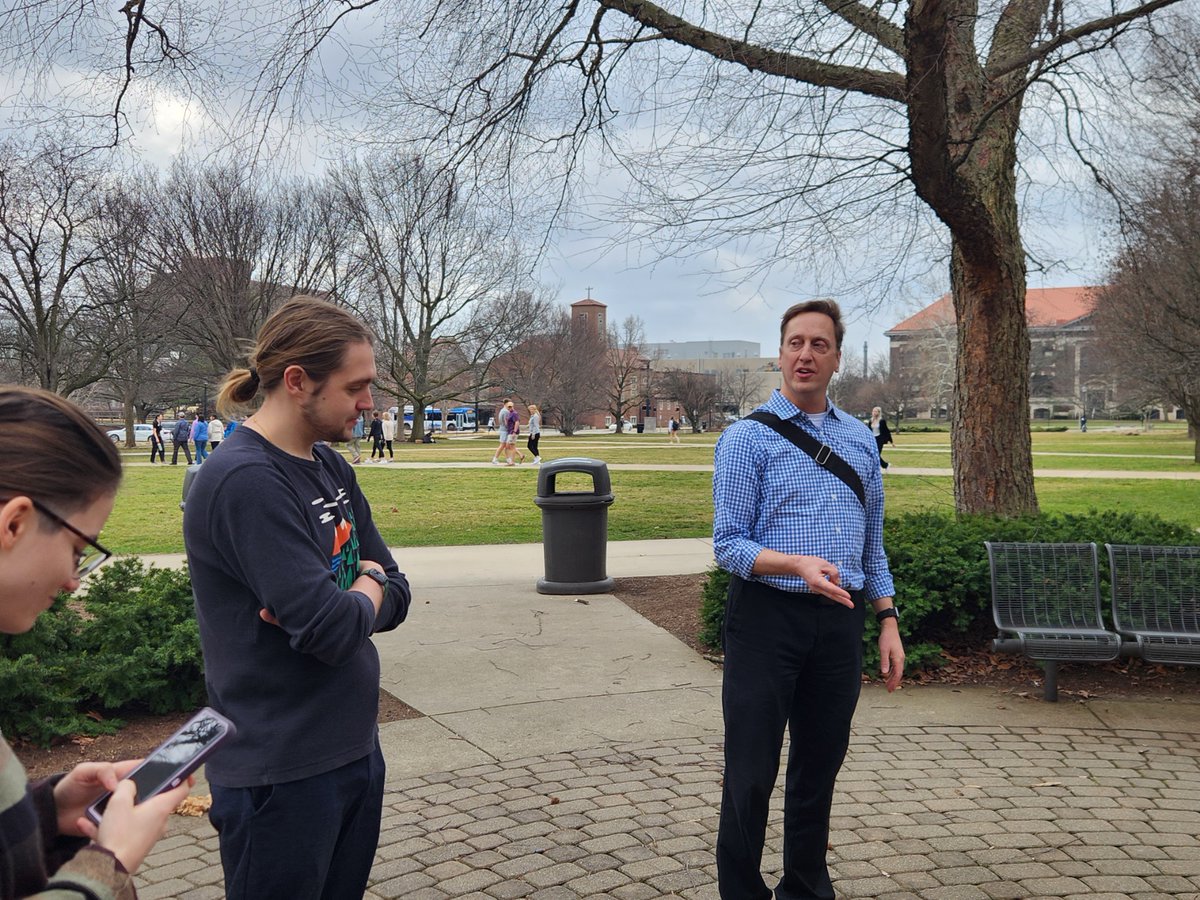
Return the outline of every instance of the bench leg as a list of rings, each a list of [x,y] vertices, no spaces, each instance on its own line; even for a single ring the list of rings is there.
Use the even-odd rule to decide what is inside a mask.
[[[1058,662],[1054,660],[1043,661],[1044,673],[1044,700],[1047,702],[1057,702],[1058,696],[1058,690],[1057,685],[1058,677]]]

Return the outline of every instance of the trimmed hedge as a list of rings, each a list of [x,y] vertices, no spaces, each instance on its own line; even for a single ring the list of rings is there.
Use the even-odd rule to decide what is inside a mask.
[[[8,737],[45,745],[64,735],[109,733],[121,725],[118,714],[144,710],[156,714],[189,710],[204,704],[206,696],[201,651],[188,572],[145,567],[137,558],[124,558],[104,568],[90,579],[86,593],[75,599],[62,594],[27,634],[0,637],[0,728]]]
[[[1048,514],[1012,519],[983,516],[960,516],[939,512],[906,513],[885,519],[884,542],[896,587],[895,602],[900,611],[908,669],[939,665],[943,657],[940,641],[954,633],[984,646],[996,633],[991,613],[990,575],[984,541],[1080,542],[1168,545],[1195,545],[1199,537],[1189,526],[1168,522],[1152,515],[1094,511],[1084,515]],[[708,572],[701,599],[701,641],[719,649],[729,574],[715,567]],[[871,615],[867,617],[864,652],[867,671],[878,664],[878,627]],[[1108,585],[1107,558],[1100,553],[1102,586]]]

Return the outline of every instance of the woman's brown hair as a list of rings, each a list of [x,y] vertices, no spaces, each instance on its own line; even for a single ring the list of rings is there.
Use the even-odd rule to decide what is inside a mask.
[[[112,442],[92,419],[72,402],[45,390],[11,385],[0,385],[0,497],[29,496],[61,514],[70,514],[101,496],[116,491],[122,476],[120,455]]]
[[[295,297],[285,303],[270,316],[259,331],[256,344],[250,356],[250,368],[236,368],[228,374],[218,393],[216,404],[221,415],[228,415],[252,403],[259,391],[270,392],[281,383],[285,369],[293,365],[301,366],[308,376],[320,384],[341,366],[349,346],[363,342],[372,343],[372,336],[364,324],[347,311],[329,302],[313,297]]]

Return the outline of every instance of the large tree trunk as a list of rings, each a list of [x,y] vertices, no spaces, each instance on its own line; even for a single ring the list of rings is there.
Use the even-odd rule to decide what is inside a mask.
[[[952,287],[958,328],[955,402],[953,406],[951,441],[956,509],[963,513],[990,513],[1011,516],[1038,511],[1034,489],[1029,424],[1029,343],[1025,311],[1025,283],[1022,246],[1018,235],[976,260],[980,253],[964,254],[956,239],[951,264]]]
[[[997,79],[989,78],[979,63],[974,45],[975,9],[971,0],[912,0],[906,20],[905,40],[909,63],[907,79],[912,179],[917,193],[948,227],[952,242],[951,279],[957,323],[957,353],[952,433],[956,509],[962,513],[990,513],[1010,516],[1036,512],[1029,427],[1029,342],[1025,314],[1025,261],[1018,223],[1016,188],[1016,134],[1019,125],[1022,71]],[[998,24],[994,42],[1026,47],[1036,29],[1043,0],[1033,0],[1030,7]]]

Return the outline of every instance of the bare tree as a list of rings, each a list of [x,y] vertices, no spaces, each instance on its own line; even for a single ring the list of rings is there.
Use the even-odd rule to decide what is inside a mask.
[[[623,162],[641,192],[628,200],[631,236],[655,239],[664,252],[702,252],[766,235],[782,260],[823,244],[871,247],[884,271],[897,272],[914,240],[935,219],[949,238],[950,279],[958,327],[952,441],[956,506],[962,511],[1014,515],[1037,510],[1028,422],[1029,340],[1024,313],[1027,261],[1020,231],[1018,138],[1023,150],[1060,141],[1101,178],[1098,162],[1086,155],[1085,110],[1134,82],[1122,60],[1106,71],[1088,58],[1134,40],[1132,33],[1181,0],[1138,0],[1106,7],[1046,0],[1004,0],[982,7],[973,0],[933,0],[703,3],[677,13],[649,0],[582,0],[564,3],[369,0],[350,5],[303,0],[273,36],[266,27],[248,31],[267,59],[254,84],[271,113],[318,78],[321,45],[340,36],[348,16],[375,16],[381,54],[394,51],[396,60],[373,58],[363,92],[315,92],[325,104],[350,93],[349,113],[369,117],[371,134],[388,118],[404,125],[403,141],[423,111],[437,117],[464,152],[496,152],[507,166],[545,170],[556,153],[572,172],[595,134],[605,153]],[[50,3],[63,13],[52,33],[69,45],[90,4]],[[124,45],[142,47],[144,13]],[[852,281],[858,261],[851,250],[839,272]],[[670,135],[647,134],[658,117]],[[18,18],[14,32],[32,31]]]
[[[719,388],[722,404],[731,408],[738,417],[748,412],[754,398],[762,393],[764,378],[763,371],[739,368],[732,371],[722,371],[719,375]]]
[[[418,157],[377,154],[358,164],[342,166],[334,176],[352,224],[357,281],[354,300],[363,316],[374,325],[385,385],[413,407],[412,441],[423,432],[424,410],[429,403],[471,393],[471,379],[487,373],[487,363],[519,342],[540,312],[532,291],[531,262],[468,183]]]
[[[535,342],[542,349],[539,357],[540,385],[543,411],[558,424],[559,430],[567,436],[576,432],[585,416],[605,407],[605,398],[602,386],[607,373],[605,341],[595,330],[572,318],[568,311],[560,309],[551,319],[549,331]]]
[[[1114,95],[1122,65],[1107,73],[1087,61],[1176,0],[1137,2],[1091,17],[1087,6],[1036,0],[1009,0],[983,10],[971,0],[915,0],[879,5],[856,2],[707,4],[683,15],[646,0],[600,0],[547,5],[507,0],[487,3],[407,3],[388,23],[443,43],[415,57],[410,72],[424,78],[431,60],[454,72],[448,93],[441,83],[422,95],[423,107],[441,114],[466,151],[497,149],[512,161],[532,136],[550,158],[557,149],[573,168],[590,135],[600,134],[606,153],[617,154],[641,189],[624,207],[638,236],[652,236],[666,252],[694,252],[764,234],[777,241],[781,259],[824,243],[843,243],[848,232],[871,234],[871,250],[901,259],[932,214],[950,236],[950,278],[958,322],[953,430],[956,505],[963,512],[1027,513],[1037,510],[1028,423],[1029,341],[1024,312],[1027,262],[1019,227],[1017,143],[1065,121],[1065,144],[1082,152],[1080,94]],[[311,21],[297,22],[280,45],[279,61],[313,49],[322,37]],[[421,85],[412,80],[372,94],[372,103],[413,96]],[[654,117],[666,112],[670,141],[661,136],[643,153]],[[1047,113],[1023,129],[1024,112]],[[886,231],[866,226],[886,220]]]
[[[717,376],[708,374],[675,369],[670,369],[659,372],[659,388],[660,396],[673,399],[678,405],[689,420],[693,433],[699,433],[702,429],[702,425],[716,413],[720,400],[720,394]]]
[[[93,230],[96,261],[83,275],[87,294],[100,310],[97,319],[114,350],[105,378],[98,386],[100,394],[123,404],[127,447],[136,447],[135,422],[169,397],[174,380],[168,376],[174,363],[171,353],[175,328],[174,316],[153,290],[155,269],[147,253],[152,238],[155,180],[149,173],[141,172],[110,184],[99,200],[99,212]]]
[[[86,293],[82,276],[99,258],[90,232],[102,210],[98,200],[102,172],[92,163],[69,157],[60,146],[48,140],[29,148],[10,143],[0,146],[0,309],[9,322],[8,337],[21,366],[22,377],[66,396],[103,378],[115,345],[100,326],[99,307]]]
[[[644,393],[640,382],[648,369],[648,362],[642,355],[642,348],[645,341],[643,320],[632,315],[625,318],[619,326],[611,326],[606,337],[605,359],[607,366],[606,380],[604,390],[608,413],[616,420],[616,433],[623,433],[626,414],[638,405]]]
[[[300,179],[273,183],[239,163],[202,164],[183,159],[175,164],[164,186],[156,218],[156,265],[162,274],[155,288],[164,302],[173,306],[178,320],[178,337],[195,351],[198,386],[245,362],[246,352],[260,326],[278,305],[296,294],[327,295],[339,286],[348,251],[346,226],[332,193],[320,184]]]
[[[1200,463],[1200,434],[1193,426],[1200,421],[1200,118],[1192,151],[1142,180],[1142,199],[1128,219],[1122,248],[1113,265],[1110,286],[1098,294],[1093,319],[1097,343],[1122,370],[1122,390],[1134,396],[1166,400],[1182,408],[1193,430],[1195,460]]]

